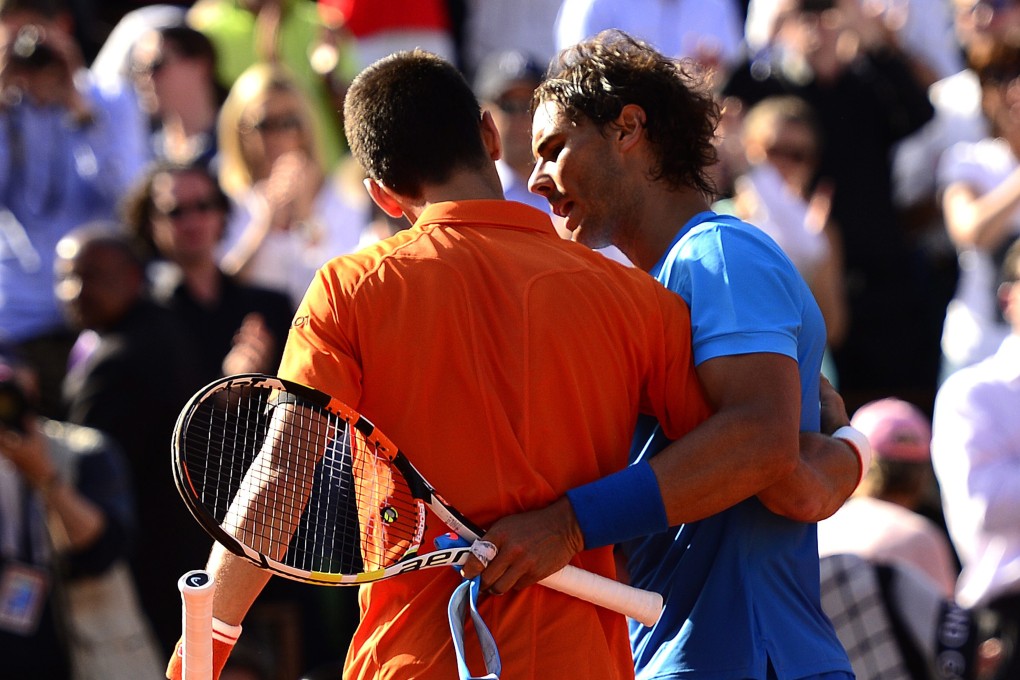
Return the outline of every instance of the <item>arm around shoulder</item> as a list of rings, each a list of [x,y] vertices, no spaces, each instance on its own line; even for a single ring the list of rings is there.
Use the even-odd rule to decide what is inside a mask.
[[[796,469],[786,478],[757,494],[760,501],[774,513],[797,521],[816,522],[831,516],[853,492],[870,464],[871,448],[866,438],[848,425],[849,421],[842,398],[823,376],[820,384],[821,430],[832,434],[802,432],[799,439],[799,459]]]

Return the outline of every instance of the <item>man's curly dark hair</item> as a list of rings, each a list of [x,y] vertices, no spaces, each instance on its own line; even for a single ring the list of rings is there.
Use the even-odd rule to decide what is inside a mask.
[[[583,117],[589,119],[606,134],[626,104],[640,105],[646,115],[645,129],[657,157],[649,179],[666,181],[674,188],[693,187],[712,197],[717,191],[706,169],[717,161],[717,153],[713,141],[719,117],[719,107],[707,83],[698,76],[697,66],[693,61],[672,59],[661,54],[646,43],[618,30],[611,29],[563,50],[552,64],[533,97],[533,109],[545,102],[552,102],[560,106],[568,118],[576,122]]]

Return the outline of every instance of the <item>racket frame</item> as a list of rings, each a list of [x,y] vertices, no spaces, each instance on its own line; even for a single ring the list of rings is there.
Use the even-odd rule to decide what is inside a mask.
[[[389,566],[356,574],[342,574],[298,569],[253,549],[229,534],[206,508],[190,478],[186,462],[188,457],[185,436],[190,418],[204,401],[232,386],[248,386],[276,390],[296,396],[315,409],[340,417],[364,437],[368,444],[387,456],[392,464],[403,476],[418,506],[420,528],[418,533],[424,536],[425,506],[461,538],[472,541],[482,538],[484,531],[444,500],[414,466],[402,451],[368,419],[342,402],[318,390],[289,380],[257,373],[250,373],[224,377],[210,383],[192,397],[182,411],[175,426],[172,443],[173,473],[176,485],[190,512],[209,535],[233,554],[275,574],[301,582],[330,586],[359,585],[426,568],[462,565],[472,553],[470,547],[455,547],[417,554],[417,544],[395,563]],[[558,572],[541,581],[542,585],[616,611],[648,626],[654,625],[661,615],[663,606],[661,594],[636,588],[573,566],[568,565]]]
[[[401,560],[387,567],[354,574],[341,574],[299,569],[275,559],[248,546],[223,529],[219,521],[209,512],[192,480],[186,463],[188,458],[185,436],[190,419],[205,401],[234,387],[251,387],[276,390],[298,397],[308,406],[343,419],[363,436],[368,444],[388,459],[404,478],[415,500],[426,505],[437,517],[460,536],[470,541],[478,539],[484,532],[442,498],[399,448],[368,419],[342,402],[318,390],[289,380],[257,373],[231,375],[211,382],[194,395],[182,410],[176,422],[173,435],[173,476],[178,490],[191,514],[209,535],[235,555],[246,559],[264,569],[293,580],[327,586],[349,586],[377,581],[424,568],[462,565],[472,553],[468,547],[441,549],[419,555],[420,536]],[[419,534],[424,535],[424,507],[419,512]]]

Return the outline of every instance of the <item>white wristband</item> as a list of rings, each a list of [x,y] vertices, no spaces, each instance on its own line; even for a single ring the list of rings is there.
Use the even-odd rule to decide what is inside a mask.
[[[847,443],[854,451],[858,457],[860,465],[860,473],[858,481],[858,486],[869,469],[872,461],[873,455],[871,444],[867,438],[863,433],[851,426],[847,425],[839,428],[832,435],[833,438],[839,439]]]
[[[212,635],[213,639],[233,646],[237,641],[242,631],[242,626],[229,624],[217,618],[213,617],[212,622]]]

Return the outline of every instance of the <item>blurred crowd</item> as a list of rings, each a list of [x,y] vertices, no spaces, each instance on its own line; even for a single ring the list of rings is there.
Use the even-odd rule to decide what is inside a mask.
[[[177,576],[203,565],[210,543],[179,500],[169,470],[169,441],[177,414],[192,393],[222,374],[275,371],[295,306],[319,265],[409,226],[374,210],[346,148],[340,115],[345,89],[362,67],[397,50],[422,47],[457,64],[500,129],[504,154],[497,164],[507,198],[550,210],[544,199],[531,193],[530,96],[556,52],[605,28],[618,28],[700,68],[711,79],[721,109],[713,209],[737,215],[763,229],[781,245],[813,290],[829,329],[826,373],[876,447],[876,462],[856,495],[819,530],[826,581],[845,594],[847,583],[890,583],[844,558],[905,570],[914,599],[890,599],[893,624],[930,611],[963,612],[975,631],[969,677],[1007,677],[1020,614],[1020,256],[1014,243],[1020,234],[1020,0],[208,0],[171,4],[85,0],[0,0],[0,649],[16,678],[158,678],[181,629]],[[357,612],[349,589],[317,589],[275,580],[246,623],[246,637],[223,677],[263,679],[336,677]],[[878,645],[829,597],[831,614],[860,679],[937,677],[911,666],[952,668],[947,652],[964,653],[933,632],[899,664],[876,658]]]

